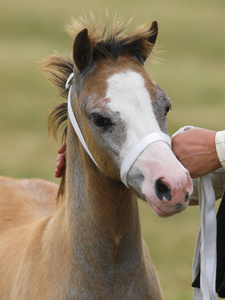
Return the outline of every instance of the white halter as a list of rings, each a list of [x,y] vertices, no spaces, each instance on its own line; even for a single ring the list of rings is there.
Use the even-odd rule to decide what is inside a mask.
[[[162,132],[154,132],[152,133],[147,135],[143,138],[135,145],[124,159],[122,163],[120,171],[121,180],[127,187],[127,177],[128,173],[135,162],[142,152],[151,144],[158,141],[162,141],[166,143],[171,147],[171,141],[170,137],[166,134]]]
[[[171,147],[171,141],[170,137],[166,134],[162,132],[155,132],[148,135],[147,135],[143,138],[135,145],[124,159],[122,163],[120,172],[121,180],[127,187],[127,175],[131,168],[134,163],[143,151],[151,144],[157,141],[162,141],[166,143]],[[100,168],[95,160],[92,155],[86,143],[82,133],[79,126],[72,109],[71,102],[71,82],[74,76],[74,72],[68,77],[68,79],[65,86],[67,90],[68,89],[69,89],[68,96],[68,111],[70,120],[75,131],[78,137],[84,148],[97,167],[99,167]]]

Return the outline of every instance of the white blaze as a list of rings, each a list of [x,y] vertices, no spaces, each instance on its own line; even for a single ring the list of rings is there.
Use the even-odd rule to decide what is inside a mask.
[[[108,105],[110,109],[115,112],[119,112],[121,118],[125,124],[127,133],[127,137],[124,143],[121,151],[120,158],[123,159],[136,144],[145,136],[150,133],[154,132],[161,131],[158,123],[154,114],[149,91],[145,88],[145,81],[143,77],[138,73],[133,71],[125,71],[127,72],[119,73],[115,74],[108,78],[107,82],[108,86],[106,93],[106,97],[111,100]]]

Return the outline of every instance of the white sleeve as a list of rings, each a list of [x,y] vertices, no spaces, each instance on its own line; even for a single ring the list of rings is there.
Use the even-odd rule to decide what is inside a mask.
[[[224,169],[225,167],[225,131],[219,131],[216,133],[215,140],[217,154],[221,164],[223,167]]]

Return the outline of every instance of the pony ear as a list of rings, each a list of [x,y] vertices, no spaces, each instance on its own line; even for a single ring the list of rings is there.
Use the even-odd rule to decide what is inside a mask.
[[[148,37],[148,42],[152,44],[152,50],[154,46],[155,45],[158,33],[158,25],[157,21],[153,21],[149,30],[150,33],[151,31],[151,34],[149,38]]]
[[[147,40],[147,41],[149,44],[148,46],[142,55],[142,62],[144,63],[147,59],[151,53],[153,49],[156,42],[157,37],[158,33],[158,25],[157,21],[153,21],[151,25],[151,26],[147,32],[151,34],[150,35]]]
[[[89,31],[85,28],[76,36],[73,47],[73,58],[76,66],[81,73],[90,63],[92,59],[93,49],[92,44],[89,37],[88,32]]]

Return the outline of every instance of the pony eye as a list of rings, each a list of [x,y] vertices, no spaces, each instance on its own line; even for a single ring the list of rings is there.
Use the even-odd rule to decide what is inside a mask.
[[[166,106],[165,111],[165,115],[166,117],[171,107],[171,105],[167,105],[169,106]]]
[[[112,124],[111,120],[109,118],[105,118],[100,115],[96,113],[95,113],[91,115],[91,119],[94,124],[98,127],[104,128],[105,129],[109,128]]]

